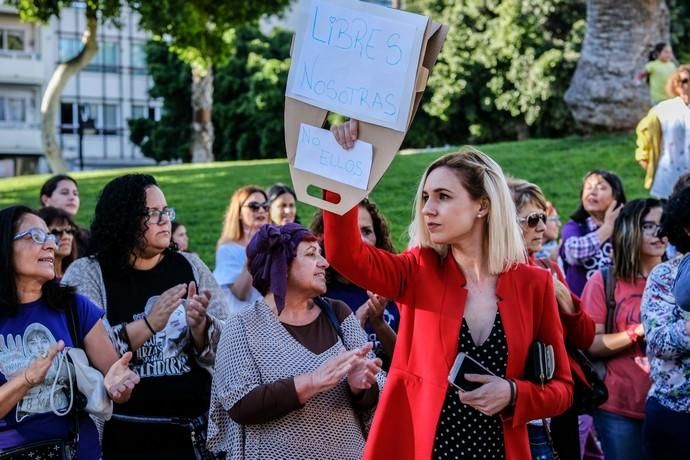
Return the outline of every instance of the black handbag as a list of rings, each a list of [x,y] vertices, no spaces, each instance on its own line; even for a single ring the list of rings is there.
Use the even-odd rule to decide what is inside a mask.
[[[16,447],[0,452],[0,460],[74,460],[77,458],[76,453],[76,447],[62,439],[53,439],[30,443],[25,445]]]
[[[596,408],[608,400],[608,391],[603,379],[599,374],[595,366],[585,353],[581,350],[575,349],[568,349],[570,356],[578,363],[584,374],[586,381],[582,381],[575,372],[573,372],[574,390],[573,404],[568,411],[579,415],[590,413]]]
[[[539,341],[534,341],[531,346],[527,362],[527,367],[525,371],[525,378],[535,383],[539,383],[543,388],[545,384],[553,378],[555,367],[555,362],[553,346]]]

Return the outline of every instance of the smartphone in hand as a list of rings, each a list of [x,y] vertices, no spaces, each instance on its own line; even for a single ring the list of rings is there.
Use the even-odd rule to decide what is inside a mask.
[[[482,383],[468,381],[465,377],[466,374],[496,375],[475,359],[463,352],[459,352],[448,376],[449,383],[459,390],[462,391],[472,391],[480,387]]]

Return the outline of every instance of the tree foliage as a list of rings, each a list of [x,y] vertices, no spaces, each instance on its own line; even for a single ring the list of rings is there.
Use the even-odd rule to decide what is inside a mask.
[[[452,2],[440,0],[410,0],[404,4],[407,9],[431,16],[434,20],[449,25],[449,33],[429,83],[429,89],[406,143],[413,146],[496,140],[534,135],[555,135],[569,132],[571,119],[562,97],[577,62],[579,48],[584,35],[585,17],[585,3],[578,0],[463,0]]]
[[[284,155],[283,113],[285,88],[289,66],[290,33],[277,29],[265,36],[256,25],[246,25],[232,30],[227,37],[230,50],[226,59],[214,66],[215,83],[213,120],[216,137],[214,144],[214,158],[226,160],[273,157]],[[130,120],[131,140],[142,149],[143,154],[158,161],[179,159],[189,161],[188,127],[192,116],[189,107],[191,77],[188,65],[161,43],[151,42],[147,48],[148,69],[154,81],[151,97],[162,97],[164,104],[164,114],[159,122],[142,119]]]

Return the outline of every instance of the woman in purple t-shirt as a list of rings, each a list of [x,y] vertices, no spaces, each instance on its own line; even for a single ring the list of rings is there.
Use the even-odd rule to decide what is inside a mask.
[[[85,411],[78,416],[78,428],[73,412],[69,411],[71,396],[66,374],[58,374],[57,355],[66,347],[82,345],[91,363],[105,375],[105,386],[111,399],[116,402],[126,402],[140,378],[127,367],[132,354],[127,354],[119,360],[102,322],[103,311],[85,298],[74,294],[74,289],[60,286],[55,280],[55,260],[56,240],[42,219],[27,207],[15,206],[0,211],[0,294],[0,455],[11,451],[15,458],[38,458],[49,446],[38,447],[34,444],[44,441],[55,440],[51,445],[77,443],[78,459],[101,459],[101,454],[96,427]],[[68,326],[67,308],[72,310],[76,323],[74,340]],[[70,413],[65,416],[57,416],[53,411]],[[20,453],[11,450],[22,447],[24,451]]]
[[[611,258],[612,248],[610,240],[614,223],[621,207],[626,201],[623,185],[619,177],[613,173],[603,170],[593,170],[585,175],[581,192],[581,203],[579,207],[562,229],[562,242],[560,250],[560,255],[563,262],[566,279],[572,292],[580,296],[587,280],[600,269],[611,265]]]

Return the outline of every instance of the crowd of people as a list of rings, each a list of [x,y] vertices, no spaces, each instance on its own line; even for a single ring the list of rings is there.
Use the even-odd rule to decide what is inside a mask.
[[[40,458],[119,459],[442,459],[571,460],[686,459],[690,450],[690,293],[690,221],[690,67],[673,65],[671,48],[662,43],[640,79],[649,77],[656,105],[639,125],[636,158],[646,171],[651,196],[627,200],[622,181],[614,172],[596,168],[583,176],[579,206],[562,228],[559,212],[537,184],[507,176],[494,160],[474,147],[435,159],[424,171],[415,196],[407,249],[397,254],[384,213],[368,198],[343,215],[318,210],[305,227],[297,216],[296,195],[287,184],[241,186],[231,195],[219,233],[213,271],[192,251],[188,232],[153,176],[127,173],[112,180],[101,190],[89,228],[75,224],[80,204],[78,183],[67,174],[50,178],[39,191],[39,210],[13,205],[0,213],[0,458]],[[82,348],[113,405],[112,417],[87,412],[82,391],[62,358],[68,348]],[[356,141],[356,119],[331,128],[337,142],[347,149]],[[660,75],[668,79],[666,101],[658,92]],[[325,192],[324,199],[337,202],[336,194]]]

